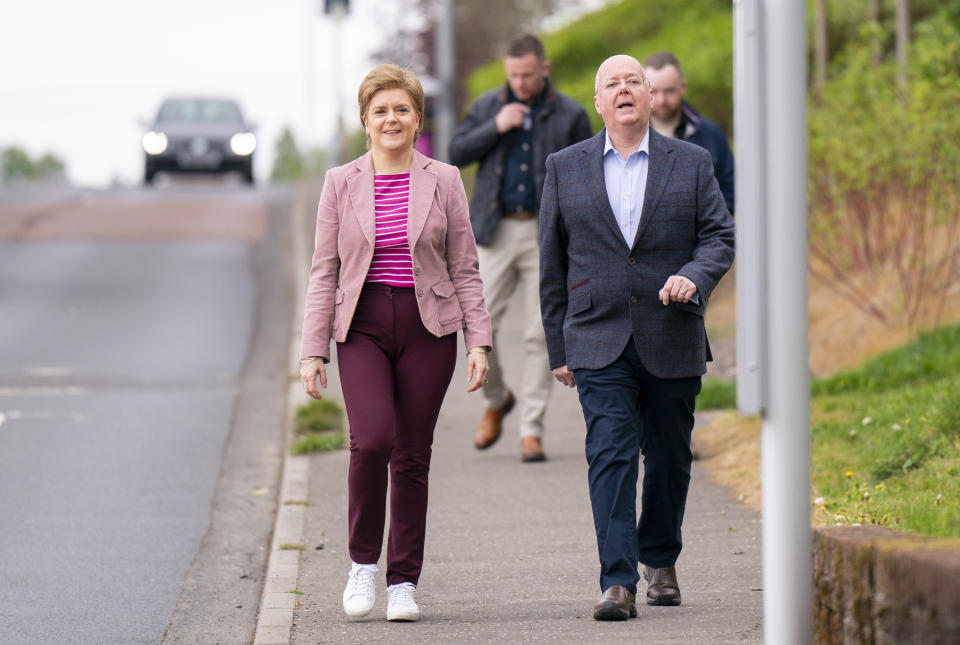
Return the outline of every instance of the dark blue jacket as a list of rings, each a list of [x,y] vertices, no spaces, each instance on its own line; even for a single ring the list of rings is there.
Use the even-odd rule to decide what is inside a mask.
[[[682,118],[675,137],[696,144],[710,152],[714,168],[714,174],[717,179],[727,207],[732,215],[734,211],[734,160],[725,133],[716,123],[702,116],[688,104],[683,102]]]

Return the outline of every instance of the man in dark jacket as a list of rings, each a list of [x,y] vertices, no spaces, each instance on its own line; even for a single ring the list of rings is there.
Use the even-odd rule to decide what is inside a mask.
[[[691,142],[710,151],[715,173],[728,210],[734,214],[734,160],[725,134],[716,123],[702,116],[684,100],[687,83],[678,60],[671,52],[657,52],[647,57],[643,64],[653,92],[654,99],[650,121],[651,127],[661,135]]]
[[[552,386],[543,329],[540,319],[538,285],[539,276],[538,217],[547,155],[588,138],[592,134],[587,115],[582,105],[553,89],[549,79],[550,66],[540,40],[531,34],[520,34],[509,43],[505,58],[507,86],[486,92],[476,99],[462,124],[454,131],[449,152],[451,162],[459,167],[479,162],[470,208],[471,223],[478,247],[485,302],[491,318],[495,335],[513,293],[519,286],[524,295],[524,371],[520,426],[523,462],[545,460],[542,444],[544,414]],[[489,448],[501,435],[503,417],[515,406],[515,397],[505,383],[495,347],[489,357],[490,373],[483,391],[487,409],[477,429],[474,444],[479,449]]]

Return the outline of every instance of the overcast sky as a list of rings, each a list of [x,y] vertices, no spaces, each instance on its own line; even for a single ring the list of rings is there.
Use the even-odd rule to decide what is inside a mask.
[[[264,179],[270,172],[275,141],[284,125],[293,126],[299,141],[309,138],[321,145],[328,143],[335,123],[334,58],[339,66],[348,126],[354,127],[356,87],[372,63],[368,55],[384,37],[378,26],[384,23],[378,0],[351,0],[351,11],[340,31],[341,55],[334,57],[332,20],[317,12],[318,0],[92,0],[1,0],[0,5],[0,147],[19,145],[35,156],[50,151],[67,161],[69,178],[80,185],[106,185],[115,179],[125,183],[140,182],[144,155],[139,143],[143,130],[139,122],[151,118],[163,97],[172,94],[195,93],[232,96],[239,100],[248,119],[258,124],[257,175]]]

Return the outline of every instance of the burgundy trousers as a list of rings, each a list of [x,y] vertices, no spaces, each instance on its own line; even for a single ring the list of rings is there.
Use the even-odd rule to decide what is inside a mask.
[[[362,292],[345,342],[337,344],[337,362],[350,427],[349,502],[349,552],[354,563],[377,564],[382,550],[389,471],[390,491],[390,522],[387,552],[387,584],[418,583],[423,561],[428,490],[428,479],[434,428],[456,364],[457,334],[436,338],[422,325],[414,289],[367,282]]]

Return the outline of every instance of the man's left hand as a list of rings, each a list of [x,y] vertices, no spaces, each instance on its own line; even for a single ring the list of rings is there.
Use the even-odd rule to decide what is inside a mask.
[[[666,306],[671,302],[689,302],[696,292],[698,287],[690,280],[682,276],[676,275],[672,275],[667,280],[662,289],[659,291],[658,296],[662,303]]]

